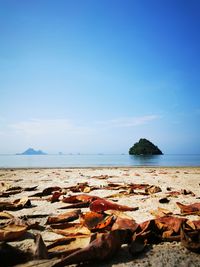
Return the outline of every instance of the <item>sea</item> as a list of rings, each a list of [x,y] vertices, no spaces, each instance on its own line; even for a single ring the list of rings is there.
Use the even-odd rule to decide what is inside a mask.
[[[136,156],[125,154],[72,154],[68,155],[62,154],[64,155],[0,155],[0,168],[54,168],[77,167],[119,167],[117,166],[124,167],[153,166],[179,167],[190,166],[200,166],[200,154],[189,155],[183,154],[170,154],[150,156]]]

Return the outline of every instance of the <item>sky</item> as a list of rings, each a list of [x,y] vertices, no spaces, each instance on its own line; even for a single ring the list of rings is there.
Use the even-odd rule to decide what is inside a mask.
[[[200,154],[200,30],[200,0],[59,0],[0,0],[0,153],[13,153],[22,152],[30,147],[50,153],[112,153],[127,153],[130,147],[141,138],[146,138],[154,143],[166,154]]]

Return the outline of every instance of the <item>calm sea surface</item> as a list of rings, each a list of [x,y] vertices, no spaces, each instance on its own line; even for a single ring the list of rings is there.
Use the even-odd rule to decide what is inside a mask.
[[[200,155],[170,155],[148,156],[132,156],[128,155],[104,154],[102,155],[41,155],[37,156],[23,155],[0,155],[0,168],[17,168],[48,167],[90,167],[113,166],[175,166],[200,166]]]

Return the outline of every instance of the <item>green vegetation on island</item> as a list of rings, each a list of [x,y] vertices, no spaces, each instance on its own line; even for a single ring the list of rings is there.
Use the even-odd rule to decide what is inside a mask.
[[[142,138],[138,141],[140,142],[135,143],[129,150],[129,154],[132,155],[161,155],[163,154],[161,150],[151,142],[148,140],[144,138]]]

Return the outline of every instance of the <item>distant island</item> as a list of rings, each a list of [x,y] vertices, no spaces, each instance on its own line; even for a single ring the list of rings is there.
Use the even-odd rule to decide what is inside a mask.
[[[48,153],[46,153],[41,150],[35,150],[32,148],[28,148],[27,150],[22,153],[18,153],[15,155],[45,155]]]
[[[140,142],[135,143],[129,150],[129,154],[132,155],[161,155],[163,154],[161,150],[151,142],[148,140],[144,138],[142,138],[138,141]]]

